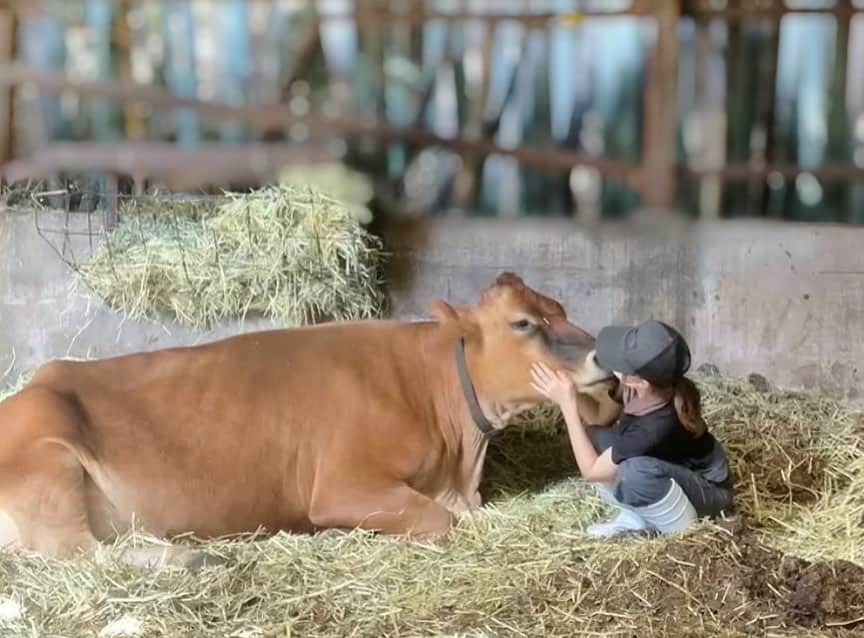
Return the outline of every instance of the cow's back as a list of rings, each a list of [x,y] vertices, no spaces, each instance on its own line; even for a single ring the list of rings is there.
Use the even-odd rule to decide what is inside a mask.
[[[418,374],[423,374],[422,344],[435,325],[371,321],[246,334],[199,346],[136,354],[97,361],[51,363],[38,372],[31,384],[67,398],[79,413],[77,441],[85,467],[115,508],[118,522],[135,513],[147,528],[159,534],[190,530],[203,536],[240,532],[256,526],[297,530],[309,529],[308,506],[321,462],[350,451],[352,461],[360,464],[392,462],[387,472],[411,473],[413,460],[394,440],[417,449],[423,436],[422,401],[416,398]]]

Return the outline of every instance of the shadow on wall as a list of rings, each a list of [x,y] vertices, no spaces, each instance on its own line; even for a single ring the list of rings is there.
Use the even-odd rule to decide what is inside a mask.
[[[418,270],[422,265],[422,257],[430,248],[431,235],[428,222],[423,219],[406,218],[395,220],[379,215],[375,215],[369,227],[370,232],[382,238],[385,250],[388,254],[383,267],[382,278],[386,282],[385,291],[387,298],[387,308],[394,309],[394,295],[404,295],[406,291],[416,290],[418,274]],[[447,290],[432,294],[437,297],[446,297]]]

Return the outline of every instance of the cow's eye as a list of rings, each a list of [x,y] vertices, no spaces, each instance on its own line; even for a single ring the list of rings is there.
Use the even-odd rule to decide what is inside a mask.
[[[533,328],[534,324],[526,319],[521,319],[510,324],[512,328],[517,331],[527,331]]]

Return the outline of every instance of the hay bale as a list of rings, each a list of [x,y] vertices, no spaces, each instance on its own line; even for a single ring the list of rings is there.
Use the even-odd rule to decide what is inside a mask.
[[[296,164],[287,165],[280,171],[278,183],[290,186],[310,186],[346,204],[356,220],[362,224],[370,224],[373,217],[368,205],[374,195],[374,189],[370,179],[360,172],[351,169],[341,163],[322,163],[309,166]]]
[[[247,194],[229,193],[219,200],[162,198],[137,200],[122,210],[122,221],[89,260],[78,268],[82,280],[113,308],[124,311],[132,318],[168,319],[199,328],[209,327],[223,319],[262,316],[293,326],[323,321],[379,317],[386,311],[380,268],[385,257],[380,240],[363,229],[345,204],[310,187],[278,185]]]
[[[59,563],[28,555],[0,555],[0,600],[21,611],[0,622],[0,634],[11,637],[38,635],[94,635],[121,627],[135,627],[140,636],[577,636],[851,636],[864,625],[864,540],[861,535],[864,415],[815,394],[755,390],[744,380],[698,378],[709,422],[730,451],[743,517],[737,526],[703,523],[680,537],[598,542],[585,537],[583,527],[608,511],[578,477],[558,410],[537,409],[493,442],[483,491],[492,499],[477,515],[464,517],[446,541],[432,545],[333,531],[314,536],[280,534],[268,540],[231,539],[208,544],[208,550],[226,558],[227,565],[198,573],[135,570],[113,562],[101,566],[89,561]],[[120,544],[154,542],[133,536]]]

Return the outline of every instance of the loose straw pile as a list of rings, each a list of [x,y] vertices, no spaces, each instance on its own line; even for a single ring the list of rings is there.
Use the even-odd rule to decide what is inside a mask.
[[[741,515],[738,520],[704,523],[680,537],[598,542],[585,537],[584,526],[609,512],[578,477],[558,412],[548,409],[537,410],[495,442],[488,460],[484,492],[490,500],[480,513],[464,519],[443,543],[429,545],[334,531],[315,536],[281,534],[267,540],[228,540],[206,544],[204,549],[227,558],[227,565],[195,573],[135,570],[113,563],[101,566],[85,561],[60,564],[30,555],[0,555],[0,618],[5,605],[18,614],[0,622],[2,636],[62,635],[215,636],[490,636],[854,636],[864,630],[864,540],[861,521],[864,480],[863,415],[815,395],[774,391],[756,392],[744,381],[698,377],[712,429],[725,444],[734,465]],[[154,540],[135,536],[122,543],[146,543]]]

